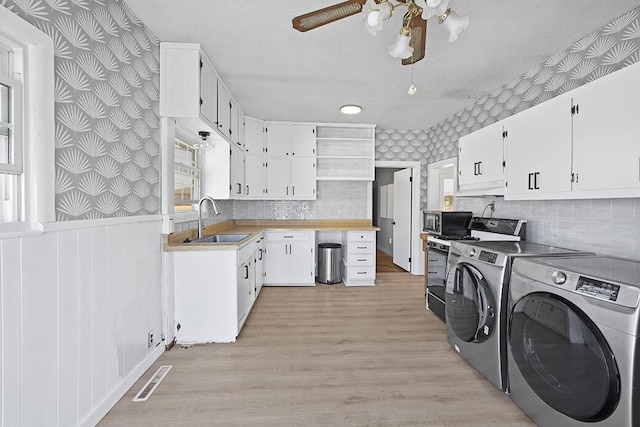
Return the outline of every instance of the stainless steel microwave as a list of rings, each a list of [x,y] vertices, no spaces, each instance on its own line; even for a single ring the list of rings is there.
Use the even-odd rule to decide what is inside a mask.
[[[469,234],[468,227],[469,223],[471,220],[473,213],[469,211],[423,211],[423,231],[435,235],[457,235],[461,236]]]

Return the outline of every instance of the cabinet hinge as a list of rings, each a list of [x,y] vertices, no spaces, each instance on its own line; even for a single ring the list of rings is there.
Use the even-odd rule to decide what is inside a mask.
[[[571,182],[574,183],[578,183],[578,179],[579,179],[578,173],[572,173],[571,176]]]
[[[200,60],[200,68],[203,68],[203,62],[204,61]]]
[[[409,177],[409,182],[413,182],[412,177]]]
[[[505,187],[508,187],[508,183],[509,182],[505,181]]]
[[[411,264],[411,257],[409,257],[409,264]]]
[[[576,105],[572,105],[571,109],[571,113],[572,115],[576,115],[579,114],[579,104],[574,104]]]
[[[506,161],[503,161],[502,164],[503,168],[506,167]]]
[[[204,99],[200,98],[200,105],[203,105],[203,100]]]

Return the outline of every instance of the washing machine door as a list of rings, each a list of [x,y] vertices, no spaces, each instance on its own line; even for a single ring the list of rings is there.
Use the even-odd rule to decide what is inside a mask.
[[[515,303],[510,314],[508,339],[511,353],[521,374],[535,393],[552,408],[576,420],[588,422],[603,420],[609,416],[617,406],[620,396],[620,376],[612,351],[596,324],[573,303],[557,295],[546,293],[532,293],[525,296]]]
[[[446,287],[445,302],[447,322],[454,334],[460,339],[466,342],[485,342],[493,333],[496,314],[495,298],[486,280],[478,269],[470,263],[460,262],[450,269]]]

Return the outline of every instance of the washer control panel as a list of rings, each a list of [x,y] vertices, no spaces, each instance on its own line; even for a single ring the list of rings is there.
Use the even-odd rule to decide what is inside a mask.
[[[481,249],[478,259],[481,261],[487,262],[493,264],[495,264],[497,259],[497,254],[495,253],[490,252],[482,250]]]

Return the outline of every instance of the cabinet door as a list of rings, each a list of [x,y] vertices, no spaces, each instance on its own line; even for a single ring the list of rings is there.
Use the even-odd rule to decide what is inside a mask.
[[[198,45],[194,44],[181,46],[173,43],[161,43],[161,73],[160,102],[159,107],[160,115],[170,117],[197,117],[200,110],[200,53]]]
[[[572,149],[571,102],[569,97],[559,97],[551,100],[527,110],[512,118],[506,129],[505,149],[506,159],[506,180],[505,199],[534,199],[557,198],[561,194],[571,192],[571,161]]]
[[[217,127],[219,132],[224,136],[230,139],[231,127],[231,112],[230,101],[231,101],[229,93],[220,80],[217,81],[217,103],[218,107],[217,118]]]
[[[256,154],[264,154],[264,122],[260,121],[250,118],[245,118],[245,148],[247,153]]]
[[[287,124],[268,124],[266,127],[266,140],[267,156],[289,156],[291,151],[291,125]]]
[[[248,259],[238,267],[237,276],[238,280],[237,293],[237,303],[238,323],[239,329],[246,319],[255,298],[255,271],[253,257]]]
[[[264,196],[264,157],[260,155],[245,153],[245,196],[253,198],[260,198]]]
[[[501,121],[476,131],[459,139],[459,182],[460,186],[471,185],[487,184],[487,186],[497,186],[502,184],[504,180],[503,167],[503,125]]]
[[[240,143],[240,119],[239,110],[236,104],[231,99],[230,104],[230,138],[231,142],[239,145],[242,147]]]
[[[315,157],[300,157],[296,156],[291,159],[291,186],[290,197],[294,199],[316,199],[316,176]]]
[[[203,118],[209,122],[209,125],[214,126],[217,120],[217,79],[213,67],[205,58],[201,58],[200,82],[201,92],[200,97],[201,99],[200,112]]]
[[[577,190],[619,190],[640,188],[640,104],[632,94],[640,94],[640,65],[633,65],[578,89],[574,101],[578,112],[574,116],[575,127],[574,152],[574,172],[578,172]]]
[[[266,185],[266,197],[269,199],[289,197],[290,191],[289,187],[290,169],[290,162],[288,157],[282,157],[280,158],[267,158],[266,161],[267,166],[266,171],[267,180]]]
[[[314,241],[297,241],[289,244],[289,256],[287,262],[288,267],[289,283],[302,284],[315,283],[315,276]]]
[[[243,196],[244,190],[244,172],[245,174],[244,165],[244,151],[235,144],[230,144],[231,154],[230,164],[231,182],[230,194],[235,198]]]
[[[266,233],[265,238],[265,284],[285,285],[289,284],[296,285],[306,285],[315,283],[315,253],[314,249],[315,243],[315,232],[302,231],[282,232]]]
[[[265,254],[264,249],[261,247],[256,250],[254,254],[255,268],[255,297],[257,297],[264,283],[264,268],[265,258],[264,260]]]
[[[291,147],[292,155],[299,156],[315,156],[316,151],[316,130],[315,125],[299,125],[293,124],[291,130]]]

